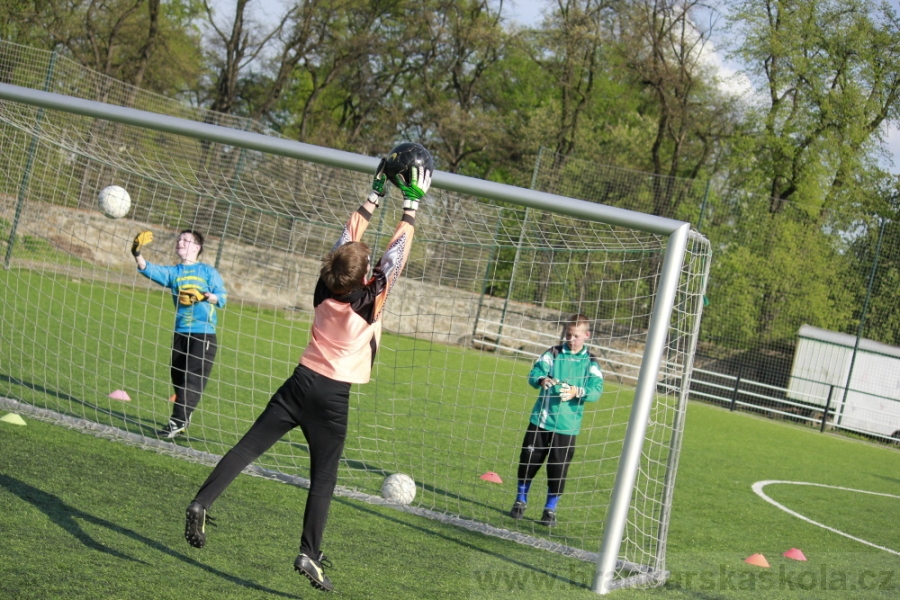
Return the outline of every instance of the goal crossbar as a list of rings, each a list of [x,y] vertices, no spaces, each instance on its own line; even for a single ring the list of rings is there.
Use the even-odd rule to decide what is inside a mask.
[[[439,171],[434,171],[433,187],[537,209],[561,213],[569,216],[668,237],[647,331],[647,340],[609,509],[592,589],[602,594],[616,588],[614,577],[617,566],[622,566],[618,558],[657,384],[690,231],[689,223],[552,194]],[[151,112],[7,84],[0,84],[0,99],[189,137],[365,173],[373,171],[379,159],[303,143]]]

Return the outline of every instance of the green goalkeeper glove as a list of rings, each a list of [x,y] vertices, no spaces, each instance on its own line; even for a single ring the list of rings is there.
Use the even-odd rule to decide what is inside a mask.
[[[206,295],[195,288],[186,288],[180,290],[178,296],[178,300],[181,305],[188,306],[195,304],[204,300]]]
[[[368,196],[367,200],[380,207],[380,201],[385,195],[385,185],[387,181],[387,177],[385,171],[386,160],[382,158],[376,169],[372,184],[372,191]]]
[[[424,167],[416,166],[410,168],[410,181],[407,183],[399,179],[397,184],[404,198],[403,207],[405,209],[417,210],[421,198],[425,196],[431,184],[432,172]]]
[[[153,238],[153,235],[151,231],[141,231],[134,239],[131,251],[134,257],[140,256],[142,247],[152,242]]]

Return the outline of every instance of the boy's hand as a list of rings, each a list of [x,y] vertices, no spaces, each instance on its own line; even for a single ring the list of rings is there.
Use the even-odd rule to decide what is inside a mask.
[[[152,242],[153,238],[153,235],[151,231],[141,231],[134,239],[131,251],[133,256],[136,257],[140,256],[142,247]]]
[[[380,201],[385,195],[385,186],[387,179],[385,172],[385,168],[386,160],[382,158],[377,167],[374,176],[372,184],[372,191],[366,199],[377,206],[380,206]]]
[[[419,200],[424,197],[430,187],[432,175],[431,171],[423,167],[418,166],[410,167],[410,180],[408,183],[401,180],[396,183],[404,198],[403,209],[418,210]]]
[[[544,390],[548,390],[559,383],[559,382],[551,377],[544,377],[539,380],[539,384]]]
[[[189,306],[205,300],[205,295],[195,288],[187,288],[179,291],[178,300],[181,305]]]
[[[582,397],[584,394],[584,389],[580,387],[575,386],[571,386],[566,383],[563,383],[560,388],[560,397],[562,401],[568,401]]]

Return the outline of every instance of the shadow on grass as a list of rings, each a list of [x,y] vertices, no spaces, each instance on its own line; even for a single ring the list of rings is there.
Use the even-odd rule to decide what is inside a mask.
[[[415,530],[421,533],[450,542],[468,550],[479,552],[520,568],[528,570],[555,580],[576,588],[588,589],[589,587],[582,582],[576,581],[558,574],[512,558],[502,554],[484,549],[476,545],[436,531],[433,529],[417,525],[392,516],[384,514],[372,509],[360,502],[336,496],[332,500],[377,518],[388,521],[400,526]],[[480,535],[474,532],[473,535]]]
[[[0,473],[0,486],[32,505],[42,512],[53,522],[75,538],[88,548],[117,558],[147,565],[145,561],[134,558],[107,546],[95,540],[82,529],[78,522],[80,520],[102,527],[141,543],[155,550],[213,574],[239,586],[287,598],[302,598],[299,596],[281,592],[223,572],[201,563],[137,532],[68,505],[56,496],[19,480]]]

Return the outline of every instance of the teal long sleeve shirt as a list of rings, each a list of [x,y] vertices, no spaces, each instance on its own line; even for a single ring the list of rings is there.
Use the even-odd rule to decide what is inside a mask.
[[[529,420],[532,424],[543,429],[569,435],[576,435],[580,432],[585,402],[598,402],[603,390],[603,376],[597,359],[584,347],[577,353],[572,352],[567,343],[548,348],[535,362],[528,376],[529,384],[540,391]],[[560,397],[560,385],[544,390],[538,382],[545,377],[551,377],[561,383],[584,388],[585,392],[584,396],[564,402]]]

